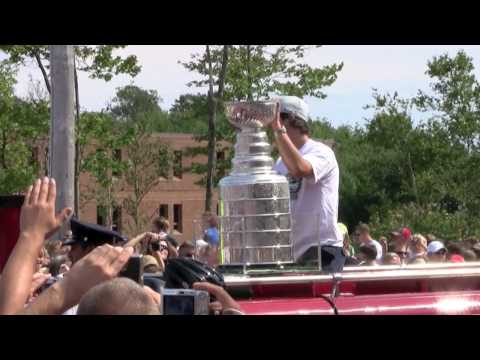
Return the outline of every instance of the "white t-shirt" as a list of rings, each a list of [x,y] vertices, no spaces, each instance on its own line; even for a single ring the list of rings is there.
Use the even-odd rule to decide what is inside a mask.
[[[295,261],[309,248],[313,246],[330,246],[343,247],[343,237],[337,226],[338,214],[339,168],[333,151],[327,146],[319,142],[310,139],[298,150],[303,158],[310,163],[313,169],[313,175],[306,178],[295,179],[291,176],[281,158],[274,164],[274,169],[281,174],[287,176],[290,188],[291,210],[293,223],[292,228],[292,235]]]

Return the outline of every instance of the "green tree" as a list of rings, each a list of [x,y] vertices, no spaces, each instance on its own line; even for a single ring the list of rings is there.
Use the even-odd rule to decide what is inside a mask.
[[[333,84],[337,77],[337,73],[342,69],[343,64],[337,64],[318,68],[308,65],[303,59],[311,47],[303,46],[234,45],[229,47],[228,60],[225,68],[224,63],[224,46],[213,46],[209,48],[209,53],[192,54],[191,61],[181,63],[188,70],[202,75],[203,79],[191,81],[188,85],[203,88],[211,84],[221,85],[222,71],[225,71],[223,98],[218,101],[227,101],[256,100],[267,99],[274,94],[295,95],[300,97],[309,96],[321,98],[327,96],[321,91],[324,87]],[[235,137],[235,130],[227,123],[222,113],[217,121],[218,129],[212,133],[198,136],[199,141],[207,141],[215,135],[216,141],[233,141]],[[191,166],[193,171],[206,177],[209,168],[195,163]],[[194,156],[203,152],[200,146],[189,150],[190,154]],[[218,168],[213,177],[215,186],[220,178]],[[228,158],[230,161],[233,154],[230,150]],[[207,183],[206,179],[202,178],[202,182]],[[219,170],[224,172],[224,167]]]
[[[111,227],[113,220],[113,212],[115,207],[120,204],[115,194],[119,191],[121,183],[121,178],[127,167],[126,163],[118,153],[131,141],[129,134],[117,123],[113,120],[112,116],[106,113],[86,112],[81,114],[79,125],[78,139],[81,159],[81,171],[86,172],[92,177],[94,183],[81,191],[80,204],[80,209],[87,203],[92,200],[96,200],[97,206],[105,210],[105,226]]]
[[[146,230],[146,227],[154,214],[146,214],[140,210],[145,197],[158,183],[161,177],[168,173],[172,163],[171,152],[169,148],[166,144],[162,144],[149,133],[145,131],[145,127],[139,121],[131,127],[132,135],[132,139],[126,147],[126,167],[123,178],[129,194],[123,200],[123,207],[132,220],[128,223],[130,235],[134,235]]]
[[[431,89],[434,94],[430,95],[420,91],[415,101],[420,110],[433,112],[434,116],[427,122],[426,127],[431,133],[436,135],[438,146],[448,149],[448,153],[443,151],[443,157],[437,161],[436,174],[443,184],[443,202],[448,203],[458,210],[465,209],[473,216],[480,211],[479,189],[480,181],[476,173],[476,169],[480,163],[479,143],[480,135],[480,85],[474,74],[473,60],[464,51],[460,51],[454,57],[450,57],[446,54],[432,59],[428,64],[427,74],[432,78]]]
[[[128,122],[137,121],[143,114],[149,114],[162,111],[159,104],[162,100],[159,96],[157,90],[146,90],[134,85],[128,85],[117,89],[116,95],[112,101],[112,103],[109,107],[109,110],[117,121]]]
[[[122,205],[126,212],[131,218],[128,222],[129,234],[134,235],[144,230],[151,217],[140,210],[145,197],[158,183],[161,177],[168,173],[171,166],[171,152],[168,146],[159,142],[152,134],[153,120],[161,109],[158,105],[159,97],[155,91],[142,89],[134,86],[119,88],[109,108],[110,113],[119,127],[124,130],[127,137],[124,148],[126,157],[121,186],[125,188],[127,196],[123,198]]]
[[[135,55],[123,57],[114,54],[115,51],[127,47],[124,45],[74,45],[74,82],[76,105],[76,121],[78,125],[80,118],[80,112],[79,91],[77,71],[83,71],[89,73],[90,77],[101,79],[107,81],[111,80],[114,75],[125,74],[132,76],[136,76],[141,70]],[[34,60],[38,66],[42,74],[46,88],[51,94],[51,87],[48,73],[50,58],[49,45],[0,45],[0,49],[9,55],[8,61],[13,64],[18,65],[24,65],[29,61]],[[80,166],[81,160],[78,155],[80,152],[78,141],[76,141],[75,172],[74,176],[75,198],[75,212],[78,213],[80,200],[79,199],[79,188]]]
[[[375,93],[375,113],[360,137],[360,143],[369,148],[370,152],[356,148],[360,154],[352,164],[354,182],[362,182],[362,187],[377,198],[365,202],[364,209],[376,236],[400,226],[411,226],[416,232],[433,233],[446,240],[460,240],[470,235],[479,235],[480,225],[478,220],[480,185],[476,172],[479,162],[480,115],[479,111],[480,97],[480,85],[475,77],[472,59],[462,51],[453,56],[443,55],[429,60],[426,74],[431,78],[431,89],[429,93],[420,90],[417,96],[410,100],[401,100],[396,96],[381,96]],[[411,105],[432,115],[415,127],[407,110]],[[361,169],[362,157],[371,174],[367,174]],[[353,201],[360,197],[359,192],[351,194]],[[350,157],[355,158],[355,154],[351,153]]]
[[[108,81],[112,79],[114,75],[124,74],[135,76],[140,72],[141,68],[135,55],[130,55],[126,57],[122,57],[118,55],[113,55],[115,51],[127,47],[124,45],[75,45],[75,55],[78,65],[76,70],[88,72],[91,78],[96,78]],[[49,45],[0,45],[0,50],[9,55],[8,61],[13,64],[20,65],[25,65],[34,60],[42,73],[46,87],[50,94],[51,88],[49,78],[47,71],[49,67],[50,56]]]
[[[168,116],[163,123],[159,124],[155,129],[156,131],[163,132],[169,132],[192,133],[198,135],[207,133],[208,129],[208,122],[207,99],[206,95],[198,94],[185,94],[176,99],[169,111]]]
[[[0,66],[0,193],[7,194],[23,191],[34,179],[39,173],[41,169],[37,157],[41,154],[35,153],[39,148],[39,141],[48,134],[48,104],[45,100],[32,98],[28,99],[17,98],[14,94],[15,76],[16,72],[13,66],[4,62]]]
[[[225,100],[258,100],[269,98],[272,94],[295,95],[300,97],[309,96],[320,98],[325,98],[326,96],[321,89],[334,83],[337,77],[337,73],[342,69],[343,63],[320,67],[312,67],[303,60],[305,56],[313,47],[301,45],[296,46],[248,45],[236,45],[230,47],[229,59],[225,79]],[[192,61],[182,63],[187,69],[205,76],[204,79],[191,81],[188,86],[203,87],[208,86],[208,63],[206,53],[192,55]],[[217,46],[211,49],[214,82],[217,83],[222,67],[223,47]]]

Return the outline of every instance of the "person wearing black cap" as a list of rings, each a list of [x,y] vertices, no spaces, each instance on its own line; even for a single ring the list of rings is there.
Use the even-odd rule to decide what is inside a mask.
[[[72,237],[63,242],[63,246],[69,245],[71,248],[68,255],[73,265],[74,264],[89,253],[95,248],[104,244],[116,245],[121,244],[127,241],[127,238],[115,231],[111,230],[99,225],[82,222],[73,217],[70,221]]]
[[[94,250],[95,248],[105,244],[114,245],[123,245],[128,239],[117,232],[96,224],[91,224],[82,222],[75,218],[71,218],[70,223],[72,237],[63,242],[63,246],[70,246],[70,250],[68,256],[73,265]],[[65,315],[76,315],[78,305],[73,307],[63,314]]]

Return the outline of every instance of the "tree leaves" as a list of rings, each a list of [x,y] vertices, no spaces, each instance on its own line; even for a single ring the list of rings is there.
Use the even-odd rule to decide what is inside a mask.
[[[141,68],[135,55],[131,55],[123,57],[115,54],[118,50],[125,49],[126,45],[75,45],[74,49],[78,65],[76,70],[88,72],[90,78],[96,78],[110,81],[114,75],[125,74],[134,77],[140,72]],[[49,69],[50,54],[48,45],[0,45],[0,49],[9,55],[8,61],[13,64],[22,65],[26,65],[29,61],[33,61],[35,54],[39,56],[40,61],[46,62],[45,68]]]
[[[14,94],[15,77],[16,73],[15,68],[10,64],[3,62],[0,66],[0,194],[9,194],[23,191],[40,172],[40,165],[37,161],[41,155],[38,140],[45,138],[48,133],[49,125],[49,112],[48,103],[43,100],[26,100],[18,98]]]

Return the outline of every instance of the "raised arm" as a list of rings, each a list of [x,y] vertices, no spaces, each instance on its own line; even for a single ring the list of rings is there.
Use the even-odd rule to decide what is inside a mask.
[[[302,177],[307,177],[313,174],[313,169],[310,163],[304,159],[284,129],[280,116],[279,105],[277,105],[276,118],[271,124],[272,129],[274,133],[275,138],[278,149],[283,161],[289,172],[292,176],[297,178]]]
[[[72,212],[71,208],[66,208],[59,214],[55,216],[56,185],[54,180],[46,177],[42,180],[38,179],[35,184],[29,187],[21,212],[20,223],[20,235],[4,269],[0,283],[0,314],[13,314],[22,309],[29,297],[37,258],[46,239],[58,230]]]
[[[89,254],[76,263],[64,278],[50,287],[37,298],[35,302],[18,312],[18,314],[31,315],[59,315],[79,303],[83,295],[90,289],[96,285],[114,278],[126,264],[133,253],[133,247],[124,248],[111,246],[107,244],[96,248]]]

